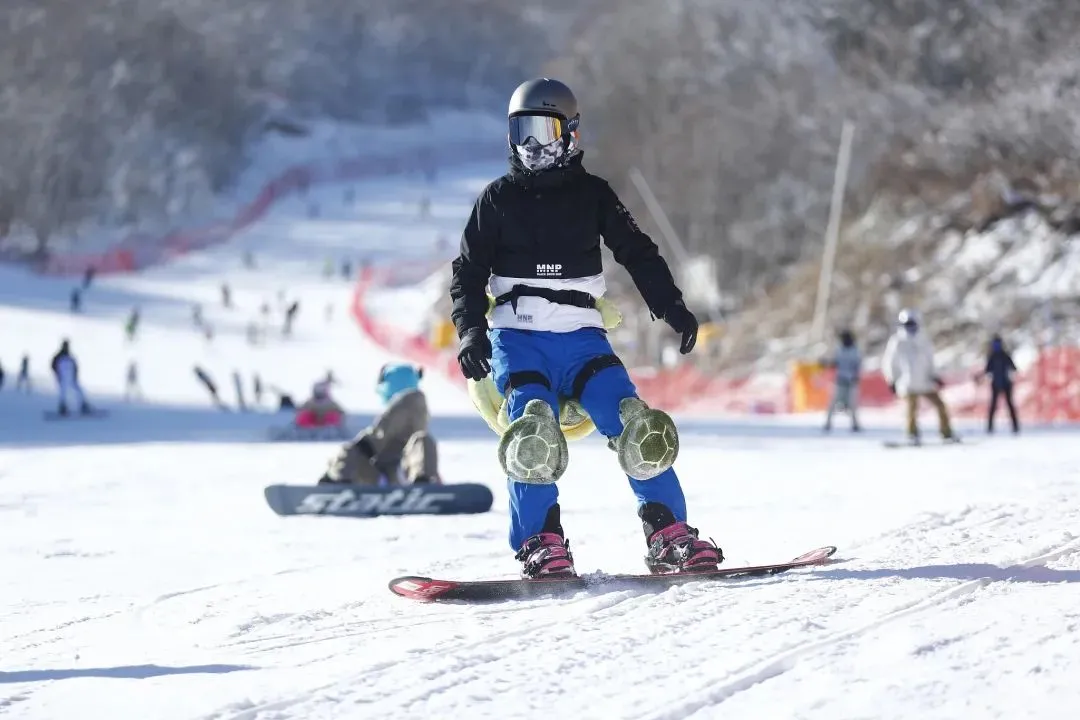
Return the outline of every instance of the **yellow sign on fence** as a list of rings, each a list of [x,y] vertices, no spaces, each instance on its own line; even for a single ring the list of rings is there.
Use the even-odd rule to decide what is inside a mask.
[[[806,412],[823,411],[827,409],[829,401],[829,388],[828,375],[825,368],[818,362],[801,361],[793,363],[790,377],[791,407],[793,412]]]

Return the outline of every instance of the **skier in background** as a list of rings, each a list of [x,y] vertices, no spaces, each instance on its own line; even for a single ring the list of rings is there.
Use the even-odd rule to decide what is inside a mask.
[[[1000,397],[1004,396],[1007,409],[1010,417],[1013,433],[1018,434],[1020,430],[1018,418],[1013,399],[1013,382],[1012,373],[1016,372],[1017,368],[1010,354],[1005,350],[1002,338],[995,333],[990,342],[984,374],[991,377],[991,397],[988,410],[987,431],[991,435],[994,431],[994,421]]]
[[[668,452],[648,452],[643,465],[628,452],[626,441],[656,426],[677,439],[677,427],[665,412],[649,408],[640,398],[621,360],[614,354],[595,301],[606,292],[600,238],[630,275],[654,318],[661,318],[681,337],[680,352],[687,355],[697,342],[698,322],[686,305],[665,260],[605,180],[584,170],[578,145],[578,99],[563,82],[543,77],[523,83],[513,92],[508,110],[509,173],[489,184],[478,197],[462,236],[451,280],[452,315],[460,342],[458,358],[463,376],[477,382],[492,373],[498,391],[507,398],[510,423],[499,444],[499,461],[507,475],[511,504],[510,544],[522,566],[522,575],[529,578],[576,574],[561,523],[556,483],[569,459],[557,416],[562,397],[576,397],[613,448],[624,441],[618,459],[637,501],[647,547],[646,564],[655,573],[716,570],[723,558],[721,550],[688,525],[685,497]],[[530,455],[521,439],[539,433],[555,444],[543,465]],[[487,285],[496,297],[489,333]]]
[[[195,366],[193,370],[198,380],[207,390],[211,397],[213,403],[219,409],[225,411],[229,409],[219,397],[218,390],[214,382],[205,370],[199,366]]]
[[[237,399],[237,406],[240,412],[247,412],[247,408],[243,391],[242,379],[240,373],[234,370],[232,376],[235,392]]]
[[[430,417],[425,395],[419,386],[423,373],[421,368],[406,364],[387,364],[380,371],[376,390],[386,405],[383,412],[351,441],[343,445],[320,480],[319,484],[336,483],[351,483],[367,485],[422,484],[440,483],[436,442],[429,432]]]
[[[125,326],[126,335],[129,342],[134,341],[136,338],[140,321],[140,311],[138,307],[132,309]]]
[[[25,353],[21,360],[20,367],[15,386],[16,391],[22,390],[25,394],[32,392],[32,386],[29,374],[29,356]]]
[[[893,393],[906,401],[906,428],[909,443],[917,445],[921,442],[918,426],[918,402],[921,397],[927,399],[937,411],[941,436],[945,442],[959,442],[952,429],[947,409],[938,391],[943,385],[935,370],[933,344],[921,329],[918,313],[912,309],[902,309],[898,315],[898,328],[888,341],[882,362],[882,371]]]
[[[93,411],[86,400],[78,379],[78,365],[70,350],[69,340],[63,339],[58,352],[52,357],[51,368],[57,381],[60,396],[58,411],[59,415],[65,416],[69,414],[67,400],[69,395],[73,395],[79,406],[80,414],[89,414]]]
[[[131,361],[128,366],[125,381],[124,401],[129,402],[133,399],[142,399],[142,395],[138,377],[138,369],[135,361]]]
[[[849,330],[843,330],[839,336],[840,344],[833,358],[825,361],[822,365],[835,369],[835,381],[833,394],[828,410],[824,430],[828,433],[831,429],[834,412],[846,410],[850,414],[853,433],[861,430],[858,422],[857,411],[859,385],[861,377],[861,368],[862,358],[861,353],[856,345],[853,333]]]
[[[293,324],[299,308],[299,301],[297,300],[291,303],[286,309],[283,328],[283,335],[287,337],[291,336]]]

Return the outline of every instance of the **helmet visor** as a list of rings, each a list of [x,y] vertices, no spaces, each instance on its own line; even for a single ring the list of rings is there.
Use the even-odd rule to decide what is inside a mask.
[[[551,115],[517,115],[509,118],[509,138],[511,143],[518,146],[524,146],[529,138],[534,138],[539,145],[544,146],[556,141],[562,137],[566,128],[561,118]]]

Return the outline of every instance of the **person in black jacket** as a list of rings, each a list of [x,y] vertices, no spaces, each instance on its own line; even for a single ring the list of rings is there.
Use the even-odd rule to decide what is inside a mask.
[[[984,373],[991,377],[991,396],[988,413],[987,432],[992,434],[994,430],[994,421],[1000,397],[1004,396],[1005,401],[1010,417],[1013,433],[1019,433],[1019,423],[1013,400],[1013,382],[1012,375],[1017,369],[1009,353],[1005,350],[1002,339],[999,335],[994,335],[991,341]]]
[[[562,529],[556,482],[568,465],[567,445],[557,419],[562,398],[578,400],[615,452],[637,498],[648,547],[646,562],[651,571],[661,573],[715,569],[723,558],[721,550],[688,526],[684,495],[672,465],[677,453],[677,429],[668,414],[646,406],[608,340],[596,302],[606,289],[601,256],[601,239],[632,278],[654,318],[661,318],[681,336],[681,353],[692,351],[699,328],[655,243],[643,232],[607,182],[585,170],[578,142],[579,108],[573,92],[560,81],[543,78],[525,82],[514,91],[508,109],[510,172],[490,183],[478,196],[464,231],[451,282],[452,316],[460,342],[458,360],[464,377],[477,382],[493,372],[496,387],[507,399],[510,424],[499,442],[499,460],[508,477],[511,504],[510,543],[526,577],[576,574]],[[666,442],[639,442],[651,431],[666,435]],[[496,298],[489,330],[487,286]]]

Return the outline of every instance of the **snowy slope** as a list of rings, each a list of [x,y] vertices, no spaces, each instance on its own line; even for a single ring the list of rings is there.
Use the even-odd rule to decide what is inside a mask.
[[[0,719],[301,720],[359,718],[1073,718],[1080,701],[1080,505],[1080,443],[1066,430],[985,439],[972,446],[885,451],[878,441],[895,432],[899,418],[880,415],[863,436],[820,437],[815,418],[697,419],[683,423],[682,471],[694,525],[723,546],[730,564],[782,560],[822,544],[837,544],[839,563],[828,567],[730,584],[695,583],[663,591],[584,593],[572,598],[476,606],[426,606],[393,597],[386,580],[401,573],[494,578],[517,572],[506,538],[506,499],[491,435],[458,389],[428,378],[445,478],[488,483],[497,494],[493,512],[477,516],[356,520],[275,517],[263,504],[261,490],[269,482],[304,482],[320,474],[333,444],[277,445],[259,441],[273,416],[212,411],[190,368],[205,363],[232,399],[228,373],[257,370],[300,395],[329,367],[344,381],[337,394],[360,417],[376,409],[373,375],[386,357],[360,337],[346,315],[350,283],[321,276],[326,257],[429,257],[437,235],[460,227],[477,181],[494,170],[478,165],[441,180],[430,221],[415,219],[415,199],[422,189],[405,181],[357,186],[357,205],[336,207],[341,188],[320,191],[322,214],[310,219],[303,201],[283,206],[233,244],[134,277],[102,280],[87,296],[85,318],[66,312],[67,282],[42,281],[5,270],[0,282],[3,363],[10,373],[25,345],[40,370],[62,334],[71,338],[90,392],[115,410],[111,420],[43,425],[36,415],[52,398],[0,396]],[[571,468],[561,483],[564,522],[579,571],[639,571],[645,549],[632,498],[604,444],[592,438],[571,446]],[[243,324],[281,289],[303,304],[295,338],[252,349],[243,338]],[[127,407],[116,403],[127,358],[138,358],[151,405]],[[201,300],[219,333],[210,345],[190,328],[190,303]],[[144,335],[129,347],[122,338],[123,317],[135,301],[144,308]],[[220,309],[218,285],[231,283],[238,310]],[[242,250],[255,251],[258,270],[241,268]]]

